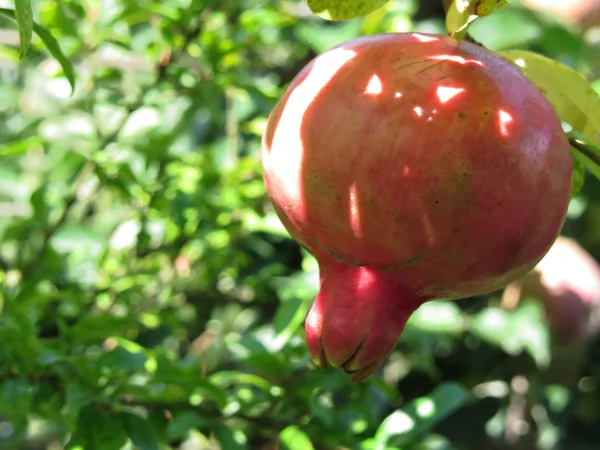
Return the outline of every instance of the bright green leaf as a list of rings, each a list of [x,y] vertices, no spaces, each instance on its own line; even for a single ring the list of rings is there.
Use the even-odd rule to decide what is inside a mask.
[[[407,326],[414,326],[420,329],[441,333],[439,332],[454,333],[459,332],[463,329],[465,321],[459,308],[455,302],[439,300],[425,303],[414,312],[409,319]]]
[[[15,9],[14,13],[18,26],[20,41],[20,58],[24,57],[28,51],[30,46],[33,32],[33,14],[30,0],[15,0]]]
[[[43,147],[43,143],[39,137],[31,137],[29,138],[21,139],[5,144],[0,145],[0,157],[16,156],[26,152],[35,149],[39,149]]]
[[[75,72],[72,63],[64,54],[57,41],[54,37],[47,29],[35,22],[33,22],[33,29],[43,42],[51,54],[60,64],[66,77],[70,84],[73,91],[75,90],[76,81],[75,80]],[[14,11],[6,8],[0,8],[0,15],[5,16],[17,21],[17,18]]]
[[[281,431],[279,438],[279,448],[282,450],[315,450],[308,435],[297,426],[291,425]]]
[[[385,5],[390,0],[307,0],[307,4],[313,12],[328,20],[348,20],[369,14]]]
[[[545,313],[542,304],[539,302],[526,299],[521,301],[519,307],[515,312],[516,335],[521,343],[522,348],[529,353],[539,367],[546,367],[550,362],[551,357],[550,338],[550,334],[545,317]]]
[[[449,33],[457,39],[462,39],[471,24],[480,17],[487,16],[508,4],[506,0],[454,0],[450,6],[446,14],[446,26]]]
[[[436,425],[470,400],[470,392],[461,385],[453,382],[445,382],[440,385],[429,395],[415,399],[403,408],[394,412],[384,420],[377,431],[375,438],[376,443],[375,450],[387,450],[390,445],[403,445],[427,434]]]
[[[514,63],[528,79],[538,86],[552,105],[560,119],[568,123],[594,145],[600,145],[600,97],[586,79],[576,71],[552,59],[529,51],[519,50],[500,51],[501,56]]]

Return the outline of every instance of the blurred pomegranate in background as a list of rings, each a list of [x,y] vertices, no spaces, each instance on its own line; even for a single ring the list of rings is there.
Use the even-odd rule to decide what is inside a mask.
[[[549,13],[553,15],[565,23],[573,25],[577,25],[585,29],[595,26],[600,24],[600,0],[521,0],[524,5],[531,8]]]
[[[540,300],[544,307],[553,344],[553,361],[549,371],[553,381],[568,384],[576,383],[587,348],[586,344],[600,331],[600,264],[584,249],[576,241],[560,236],[555,242],[550,250],[531,272],[520,279],[508,285],[504,291],[503,302],[504,309],[515,309],[521,298],[534,297]]]

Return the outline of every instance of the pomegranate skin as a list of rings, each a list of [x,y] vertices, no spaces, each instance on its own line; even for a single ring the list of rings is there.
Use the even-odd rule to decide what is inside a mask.
[[[572,165],[568,142],[555,112],[543,95],[515,66],[481,47],[442,36],[409,33],[366,36],[350,41],[319,55],[298,74],[270,114],[261,148],[266,191],[279,217],[291,236],[315,256],[320,266],[321,288],[305,323],[309,351],[317,364],[340,366],[356,380],[368,379],[392,350],[409,316],[425,301],[436,298],[457,299],[493,291],[529,272],[551,247],[563,224],[570,195]]]

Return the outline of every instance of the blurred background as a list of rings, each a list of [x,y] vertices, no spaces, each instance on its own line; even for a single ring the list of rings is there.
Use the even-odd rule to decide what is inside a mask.
[[[368,17],[335,24],[313,16],[302,1],[236,0],[34,0],[34,18],[55,36],[75,70],[78,85],[73,93],[61,69],[37,37],[27,58],[18,60],[18,35],[14,23],[0,16],[0,449],[32,450],[207,449],[349,449],[382,450],[596,449],[600,448],[600,348],[598,339],[600,299],[600,182],[588,176],[581,192],[571,201],[563,234],[571,239],[554,248],[536,272],[498,293],[457,302],[440,300],[423,305],[411,319],[394,353],[371,381],[355,385],[339,369],[317,369],[309,359],[304,340],[303,321],[319,286],[316,262],[288,237],[265,198],[259,158],[260,140],[270,110],[294,75],[316,54],[356,36],[384,32],[445,33],[442,1],[394,0]],[[473,25],[470,37],[494,50],[521,48],[540,52],[576,69],[600,89],[600,2],[591,0],[528,1],[526,6],[516,2]],[[0,7],[13,8],[13,1],[0,0]]]

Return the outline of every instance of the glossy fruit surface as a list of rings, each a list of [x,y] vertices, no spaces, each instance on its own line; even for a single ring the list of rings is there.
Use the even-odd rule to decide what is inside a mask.
[[[366,36],[346,43],[319,55],[298,74],[271,113],[263,139],[262,153],[265,185],[276,212],[293,238],[314,254],[320,265],[321,289],[306,320],[307,344],[316,363],[340,366],[357,380],[369,378],[393,349],[409,315],[425,301],[435,298],[462,298],[495,290],[529,272],[552,245],[563,223],[570,195],[572,165],[568,142],[556,114],[541,92],[511,64],[481,47],[441,36],[411,33]]]

